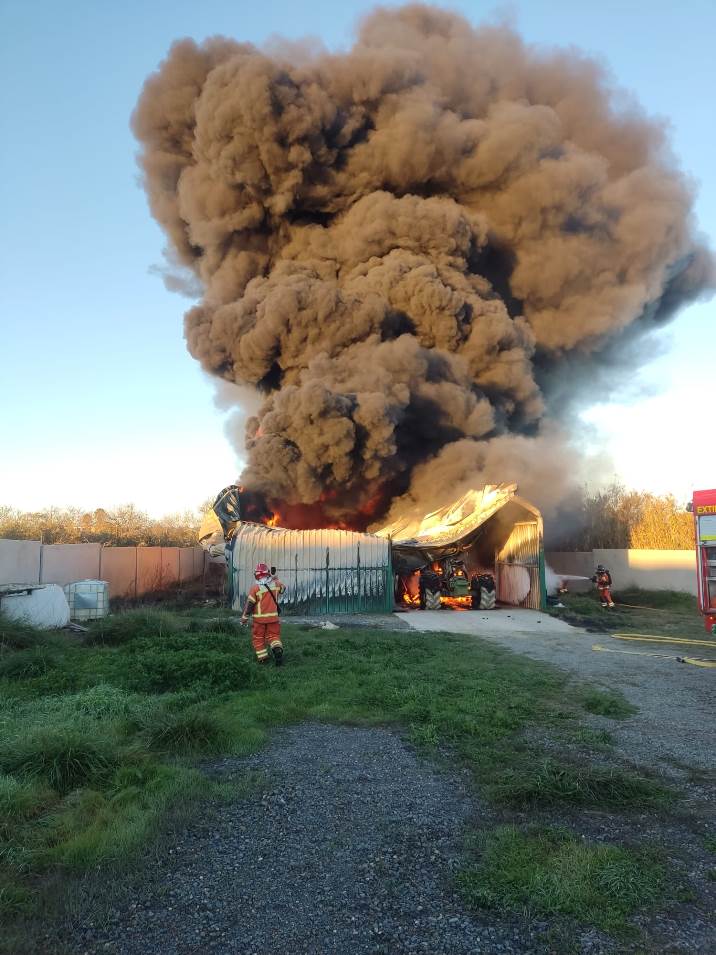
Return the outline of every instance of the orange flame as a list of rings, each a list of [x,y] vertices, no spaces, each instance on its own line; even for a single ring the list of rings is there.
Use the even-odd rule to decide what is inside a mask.
[[[456,610],[470,610],[472,607],[472,597],[468,595],[464,596],[441,596],[441,604]]]
[[[412,595],[408,592],[404,592],[402,596],[402,602],[407,606],[420,606],[420,600],[419,595]]]

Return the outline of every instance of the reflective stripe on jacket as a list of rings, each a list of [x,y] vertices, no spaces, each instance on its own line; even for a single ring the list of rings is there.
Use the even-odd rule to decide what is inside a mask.
[[[268,583],[256,583],[250,588],[247,600],[255,606],[252,616],[254,620],[262,622],[272,622],[278,620],[278,598],[285,588],[281,582],[275,578]]]

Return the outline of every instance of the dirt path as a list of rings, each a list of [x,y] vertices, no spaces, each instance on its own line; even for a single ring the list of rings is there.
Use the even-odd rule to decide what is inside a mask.
[[[250,769],[266,775],[266,784],[255,797],[218,809],[216,814],[178,835],[166,857],[153,864],[130,894],[133,901],[114,910],[106,925],[75,924],[68,950],[73,953],[113,953],[119,955],[185,955],[207,951],[239,955],[365,955],[511,953],[540,951],[529,932],[510,921],[500,922],[488,915],[483,922],[466,913],[450,882],[463,848],[464,825],[474,808],[462,777],[443,775],[416,757],[394,732],[311,724],[280,731],[269,748],[251,758],[224,760],[210,769],[223,777]]]

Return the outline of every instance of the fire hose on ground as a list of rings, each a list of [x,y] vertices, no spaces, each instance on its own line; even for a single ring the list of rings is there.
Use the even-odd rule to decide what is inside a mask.
[[[656,657],[705,668],[716,668],[716,659],[680,656],[677,655],[644,650],[630,650],[606,647],[596,644],[592,646],[592,651]],[[651,635],[615,633],[612,637],[618,640],[663,644],[670,644],[706,646],[716,650],[716,642],[711,641],[674,637],[670,637]]]

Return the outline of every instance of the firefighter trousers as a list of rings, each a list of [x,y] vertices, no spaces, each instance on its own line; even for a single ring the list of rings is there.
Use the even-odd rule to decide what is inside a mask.
[[[599,592],[601,600],[603,606],[614,606],[610,588],[606,587],[599,587]]]
[[[263,622],[253,621],[252,626],[252,644],[259,662],[266,661],[269,656],[269,652],[275,648],[282,647],[280,628],[280,621],[275,620],[270,622]]]

